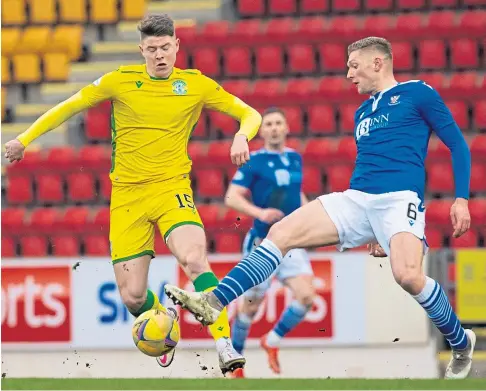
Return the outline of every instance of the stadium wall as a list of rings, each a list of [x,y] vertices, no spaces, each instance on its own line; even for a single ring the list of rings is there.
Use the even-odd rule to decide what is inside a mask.
[[[212,339],[205,329],[201,329],[190,313],[183,312],[180,320],[182,337],[174,365],[162,372],[153,359],[139,353],[134,347],[130,331],[133,320],[124,308],[117,292],[110,259],[43,259],[3,260],[2,265],[2,350],[3,370],[11,377],[161,377],[213,377],[219,375]],[[435,344],[431,341],[428,319],[419,306],[394,283],[388,260],[369,257],[365,252],[311,254],[318,295],[313,308],[303,323],[286,338],[282,355],[285,377],[401,377],[424,378],[438,376]],[[274,281],[252,329],[248,346],[248,377],[271,377],[264,354],[257,348],[259,336],[269,330],[291,298],[287,289]],[[162,301],[170,305],[163,293],[163,285],[168,282],[191,289],[192,285],[182,273],[173,257],[159,257],[152,263],[149,286],[161,295]],[[210,260],[217,275],[221,278],[240,258],[239,254],[211,256]],[[228,307],[230,318],[235,314],[237,302]]]

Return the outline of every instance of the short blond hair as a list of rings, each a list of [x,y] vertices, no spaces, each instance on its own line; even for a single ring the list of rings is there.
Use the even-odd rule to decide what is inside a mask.
[[[385,55],[385,57],[391,59],[392,57],[392,47],[390,42],[384,38],[378,37],[367,37],[353,43],[348,46],[348,55],[354,51],[363,49],[370,48],[377,50]]]

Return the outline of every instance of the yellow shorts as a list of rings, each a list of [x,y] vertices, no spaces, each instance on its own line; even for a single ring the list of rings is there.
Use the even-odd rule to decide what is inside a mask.
[[[113,263],[122,262],[145,255],[154,256],[154,244],[155,226],[157,224],[165,242],[172,230],[179,226],[189,224],[204,227],[193,201],[193,195],[189,175],[183,175],[163,182],[126,186],[114,186],[112,190],[110,212],[110,237],[111,257]]]

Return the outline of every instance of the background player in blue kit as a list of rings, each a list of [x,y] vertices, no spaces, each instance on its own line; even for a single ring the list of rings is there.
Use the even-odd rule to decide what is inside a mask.
[[[392,49],[390,43],[383,38],[367,37],[348,46],[348,77],[357,87],[359,93],[371,96],[357,109],[355,117],[355,138],[357,146],[357,157],[349,191],[324,195],[305,205],[272,226],[268,234],[259,247],[232,269],[212,293],[206,294],[185,292],[173,286],[166,286],[166,291],[176,302],[180,302],[203,323],[210,323],[216,320],[222,308],[249,289],[267,279],[280,263],[284,255],[292,249],[336,244],[340,251],[375,242],[370,248],[373,255],[388,255],[395,281],[420,304],[452,348],[452,356],[444,377],[451,379],[465,378],[470,373],[476,336],[472,330],[464,330],[452,308],[444,291],[437,282],[425,275],[422,266],[423,255],[427,248],[424,232],[425,224],[424,192],[425,188],[425,160],[431,131],[435,132],[451,151],[455,185],[455,200],[450,212],[455,238],[469,230],[470,220],[468,205],[471,162],[469,148],[450,112],[437,92],[424,82],[414,80],[398,84],[394,77]]]
[[[263,148],[251,154],[250,162],[237,171],[228,189],[225,199],[226,205],[255,219],[253,228],[247,233],[243,246],[243,253],[245,257],[265,238],[271,225],[308,202],[302,191],[302,156],[294,150],[284,146],[288,132],[288,125],[284,114],[279,108],[269,108],[264,113],[260,133],[265,143]],[[313,272],[307,252],[303,249],[293,249],[286,254],[276,272],[277,278],[292,291],[295,300],[290,304],[272,330],[261,338],[261,345],[267,353],[270,368],[275,373],[280,373],[278,354],[280,340],[303,320],[312,305],[315,293],[312,283]],[[252,321],[271,283],[270,277],[259,285],[247,291],[244,295],[244,300],[232,327],[232,344],[238,352],[242,353]],[[243,370],[241,368],[232,374],[236,377],[243,377]],[[252,202],[247,198],[251,194]]]

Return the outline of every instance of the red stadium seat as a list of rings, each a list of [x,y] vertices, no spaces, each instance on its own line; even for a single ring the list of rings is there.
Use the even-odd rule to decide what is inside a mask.
[[[473,162],[471,167],[471,171],[470,192],[486,192],[486,164],[482,163]]]
[[[358,0],[332,0],[333,5],[333,9],[334,11],[345,12],[352,12],[357,11],[361,8],[360,5],[360,1]]]
[[[86,112],[85,117],[85,124],[86,136],[89,141],[107,141],[111,139],[111,119],[109,113],[103,111],[97,108],[91,108]]]
[[[194,68],[199,69],[203,73],[208,76],[214,78],[218,77],[221,73],[220,58],[218,51],[218,49],[210,47],[197,47],[192,52],[193,64]]]
[[[262,24],[259,19],[248,19],[244,20],[239,20],[233,24],[233,28],[230,32],[229,40],[235,44],[245,45],[249,42],[252,42],[258,40],[261,33]]]
[[[474,227],[486,226],[486,198],[474,198],[469,200],[469,209],[471,217],[471,225]]]
[[[324,13],[328,12],[329,8],[329,1],[327,0],[302,0],[301,3],[301,7],[300,9],[302,14],[309,14]]]
[[[101,200],[106,201],[110,201],[111,198],[112,186],[111,180],[107,174],[101,174],[98,176],[98,180],[100,184],[100,196]]]
[[[289,106],[281,108],[284,111],[287,122],[289,129],[289,135],[299,135],[303,133],[304,129],[302,114],[302,109],[298,106]]]
[[[306,98],[308,100],[310,95],[315,94],[315,79],[311,78],[293,78],[288,80],[286,84],[284,84],[283,98],[285,102],[305,102]]]
[[[316,98],[319,99],[331,100],[340,103],[357,97],[360,98],[356,91],[356,87],[348,80],[342,77],[323,77],[317,85]]]
[[[318,105],[312,105],[308,107],[308,127],[310,132],[314,134],[333,134],[337,132],[337,128],[335,114],[333,107],[329,105],[323,104]]]
[[[442,231],[440,230],[426,225],[425,232],[426,241],[428,245],[431,249],[440,249],[443,245],[444,239]]]
[[[202,204],[197,206],[198,211],[205,228],[205,229],[210,231],[219,228],[219,222],[220,206],[217,204]]]
[[[345,163],[354,163],[356,159],[357,153],[357,148],[356,143],[353,137],[342,137],[338,142],[336,153],[336,159]]]
[[[479,89],[477,85],[477,76],[476,72],[465,72],[461,73],[456,73],[451,76],[449,80],[449,88],[447,91],[447,95],[443,94],[445,97],[449,96],[458,99],[464,98],[466,99],[470,98],[470,96],[475,94]]]
[[[111,147],[103,145],[84,145],[79,151],[78,159],[79,161],[79,166],[84,170],[89,170],[91,171],[108,173],[110,171],[112,164],[112,151]]]
[[[327,173],[328,191],[331,192],[340,192],[344,191],[348,189],[353,170],[351,165],[336,165],[334,166],[328,166],[326,169]]]
[[[209,111],[210,122],[210,126],[211,132],[220,132],[226,136],[230,136],[234,135],[237,131],[239,126],[237,121],[228,115],[227,114],[215,111]]]
[[[446,104],[453,116],[458,125],[462,129],[469,129],[469,124],[468,107],[464,101],[447,101]]]
[[[470,37],[484,38],[484,27],[486,24],[486,10],[481,10],[477,9],[462,13],[459,24],[459,29],[463,32],[465,36]]]
[[[33,202],[34,198],[32,183],[30,177],[26,176],[16,176],[8,178],[7,189],[7,203],[10,205],[14,205],[29,204]]]
[[[238,97],[243,100],[245,100],[249,90],[250,82],[246,80],[227,80],[222,83],[223,88],[230,93]]]
[[[265,104],[268,104],[268,102],[274,102],[282,94],[283,88],[283,83],[278,79],[267,79],[259,80],[257,79],[254,84],[254,86],[252,94],[252,98],[260,101]]]
[[[58,235],[60,236],[55,236],[51,238],[52,251],[54,256],[59,257],[75,257],[79,256],[80,250],[80,245],[79,240],[75,236],[67,235]]]
[[[486,130],[486,99],[475,102],[474,111],[474,125],[477,130]],[[486,153],[486,147],[485,149],[485,155]]]
[[[200,40],[205,43],[208,42],[218,45],[224,44],[227,42],[231,27],[231,23],[229,21],[221,20],[212,21],[206,22],[199,33],[200,35]]]
[[[287,47],[287,51],[288,57],[289,71],[293,74],[309,74],[315,72],[316,70],[315,53],[312,45],[308,44],[295,44]]]
[[[96,213],[93,220],[92,227],[90,227],[94,233],[102,233],[107,234],[109,233],[110,223],[110,211],[109,207],[103,207],[105,208],[100,208]]]
[[[191,141],[188,145],[188,155],[191,159],[194,165],[203,165],[207,163],[208,143],[200,141]]]
[[[210,164],[217,165],[222,165],[227,166],[225,165],[231,164],[230,155],[231,141],[227,140],[222,141],[212,141],[209,145],[207,157]]]
[[[254,138],[249,144],[250,152],[252,152],[260,149],[263,148],[264,144],[264,140],[260,138]],[[233,175],[229,175],[229,176],[231,179],[234,174],[233,172]],[[234,172],[236,172],[235,170]]]
[[[282,16],[285,15],[292,15],[297,13],[297,0],[268,0],[269,8],[269,14],[272,15]]]
[[[238,0],[238,13],[242,16],[263,16],[265,12],[265,0]]]
[[[227,208],[223,214],[221,221],[222,226],[226,231],[230,230],[234,230],[240,233],[246,233],[251,227],[253,222],[252,218],[237,211]]]
[[[84,241],[85,255],[90,256],[105,256],[105,257],[110,255],[108,235],[94,234],[84,236]]]
[[[425,0],[398,0],[397,7],[402,10],[419,9],[421,9],[425,7]]]
[[[450,241],[450,247],[455,248],[466,248],[477,247],[479,244],[479,240],[478,235],[475,231],[470,229],[460,237],[459,238],[455,238],[451,236]]]
[[[411,43],[403,41],[404,42],[396,42],[392,43],[393,51],[393,65],[395,70],[402,71],[408,71],[414,68],[414,64],[413,49]]]
[[[1,227],[4,234],[11,235],[18,235],[24,232],[25,228],[25,224],[24,223],[26,211],[24,208],[3,208],[1,212]]]
[[[443,73],[435,72],[431,72],[433,73],[420,73],[417,77],[418,80],[421,80],[425,82],[437,90],[441,90],[443,87],[445,83],[445,77]]]
[[[219,232],[214,235],[215,253],[241,253],[242,247],[242,237],[239,233],[235,232]]]
[[[302,40],[303,38],[307,41],[318,41],[324,34],[326,30],[327,23],[326,19],[322,16],[313,16],[311,17],[302,17],[297,20],[295,28],[295,36],[298,40]]]
[[[439,38],[454,37],[457,33],[456,15],[454,11],[441,11],[437,12],[433,12],[428,15],[428,22],[426,25],[426,29],[422,33],[427,36],[431,36]]]
[[[427,175],[428,179],[427,183],[428,191],[435,193],[452,193],[454,189],[454,182],[452,174],[452,168],[450,162],[441,162],[437,163],[431,163],[427,170]]]
[[[93,174],[86,172],[78,172],[67,175],[68,195],[69,199],[74,202],[88,202],[96,200],[95,187],[95,180]]]
[[[1,257],[3,258],[7,258],[16,257],[17,253],[15,240],[12,237],[8,236],[2,235],[1,242]]]
[[[40,233],[45,234],[50,234],[54,233],[59,230],[62,219],[62,214],[58,209],[54,208],[36,208],[32,213],[28,230],[34,234]]]
[[[443,8],[456,8],[458,1],[459,0],[430,0],[430,4],[432,7]]]
[[[182,26],[177,28],[177,35],[181,42],[183,46],[189,44],[193,43],[198,41],[199,35],[197,30],[197,26],[193,25],[189,25],[187,26]]]
[[[320,70],[327,72],[342,72],[346,68],[347,56],[347,51],[345,45],[340,43],[323,43],[318,46],[318,50],[320,61]]]
[[[422,32],[423,22],[423,15],[419,13],[415,13],[407,14],[409,13],[404,13],[397,16],[395,30],[393,34],[394,38],[403,39],[403,37],[407,37],[409,39],[419,38],[423,38]]]
[[[225,192],[223,172],[219,169],[215,169],[209,168],[207,169],[203,169],[195,170],[195,174],[197,183],[197,187],[198,193],[200,197],[215,198],[222,198]]]
[[[364,36],[388,36],[392,31],[392,25],[393,19],[388,15],[370,15],[365,18],[363,28],[360,33]],[[394,51],[395,53],[395,48],[393,47]]]
[[[450,151],[446,145],[437,137],[431,137],[429,144],[427,156],[427,160],[434,161],[439,161],[437,160],[446,161],[450,162],[451,156]]]
[[[447,64],[445,47],[444,46],[444,42],[440,40],[424,40],[418,43],[419,59],[419,67],[425,69],[441,69],[445,68]]]
[[[23,176],[27,174],[30,175],[38,171],[42,168],[43,156],[42,151],[33,149],[25,151],[23,159],[19,162],[15,162],[7,165],[6,168],[7,175],[10,179],[13,176],[19,175]]]
[[[204,111],[202,111],[199,119],[192,133],[191,138],[193,137],[202,138],[206,138],[207,136],[207,113]]]
[[[479,52],[477,43],[474,39],[463,38],[461,39],[457,39],[450,42],[451,54],[451,65],[455,68],[477,68],[479,65]]]
[[[60,228],[61,232],[78,233],[83,233],[89,228],[88,224],[89,214],[89,210],[85,207],[71,207],[66,209],[62,218],[60,222]]]
[[[76,149],[72,147],[68,146],[63,146],[61,147],[54,147],[49,150],[45,159],[43,163],[43,168],[52,173],[54,172],[65,173],[73,170],[79,168],[78,154]]]
[[[351,40],[358,38],[361,22],[357,17],[353,16],[337,16],[331,19],[329,27],[326,31],[326,35],[333,38],[336,37],[340,37],[340,40],[346,41]]]
[[[58,204],[63,203],[65,198],[63,188],[63,182],[61,176],[57,174],[40,174],[36,176],[37,190],[37,199],[40,203],[47,204]]]
[[[450,227],[451,222],[450,219],[450,211],[452,204],[452,200],[448,199],[442,199],[438,200],[432,200],[426,204],[426,224],[430,224],[431,226],[446,227]]]
[[[319,194],[319,195],[324,193],[323,189],[322,176],[320,169],[316,166],[305,166],[303,169],[303,184],[302,189],[305,194]]]
[[[181,69],[185,69],[189,68],[189,57],[187,51],[181,48],[179,48],[179,50],[177,54],[175,65],[176,67]]]
[[[358,106],[354,104],[344,104],[339,107],[339,113],[340,123],[339,127],[341,133],[348,134],[353,134],[355,125],[354,121],[354,117],[356,110]]]
[[[290,148],[300,153],[301,153],[302,149],[302,141],[300,137],[289,137],[291,138],[287,138],[286,145],[287,148]]]
[[[278,44],[283,45],[288,43],[290,38],[296,31],[296,22],[294,18],[286,17],[282,18],[273,18],[268,20],[262,27],[262,41],[267,42],[271,44]]]
[[[484,7],[484,0],[464,0],[464,4],[467,5],[483,5]]]
[[[365,9],[369,11],[387,11],[392,9],[393,5],[393,0],[365,0]]]
[[[308,140],[308,141],[304,149],[303,155],[304,161],[308,164],[317,164],[324,165],[329,163],[329,156],[331,156],[333,152],[333,144],[329,139],[325,138],[312,138]]]
[[[232,47],[224,49],[223,54],[225,65],[225,76],[244,76],[249,77],[252,73],[252,55],[249,47],[240,46],[242,47]]]
[[[262,76],[275,75],[282,75],[284,72],[283,49],[279,46],[267,46],[256,47],[256,68],[257,74]]]
[[[24,236],[20,238],[21,255],[24,257],[46,257],[48,253],[48,242],[46,237],[38,235],[31,235],[27,236]]]

